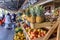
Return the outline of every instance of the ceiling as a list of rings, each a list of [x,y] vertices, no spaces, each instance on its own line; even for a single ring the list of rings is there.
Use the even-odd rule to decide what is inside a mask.
[[[16,11],[21,7],[24,2],[24,0],[18,0],[20,1],[14,0],[0,0],[0,8],[7,9],[8,10],[12,10]]]
[[[37,0],[0,0],[0,8],[1,8],[15,12],[14,11],[16,12],[20,9],[24,9],[28,7],[28,6],[37,2],[40,2]]]

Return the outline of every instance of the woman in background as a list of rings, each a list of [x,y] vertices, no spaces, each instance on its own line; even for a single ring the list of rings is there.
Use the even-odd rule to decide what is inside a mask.
[[[11,16],[9,12],[5,17],[5,28],[12,28],[11,25]]]

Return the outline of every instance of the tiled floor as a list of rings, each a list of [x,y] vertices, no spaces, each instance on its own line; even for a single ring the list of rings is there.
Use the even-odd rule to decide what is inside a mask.
[[[10,30],[6,29],[2,26],[0,26],[0,40],[13,40],[14,33],[14,29]]]

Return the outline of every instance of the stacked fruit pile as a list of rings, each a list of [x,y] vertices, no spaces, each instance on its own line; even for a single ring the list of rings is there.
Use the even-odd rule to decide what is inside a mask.
[[[30,28],[30,26],[28,26],[25,22],[23,26],[25,29]]]
[[[26,30],[28,34],[31,39],[32,40],[40,37],[44,37],[46,35],[47,31],[40,29],[35,29],[27,28]]]
[[[36,38],[43,37],[44,37],[47,32],[46,30],[40,29],[34,29],[33,27],[33,29],[29,27],[25,22],[23,26],[26,30],[26,31],[31,39],[32,40]]]
[[[55,16],[59,16],[59,10],[60,8],[56,8],[55,10],[54,8],[53,15]]]
[[[23,30],[20,28],[16,28],[15,31],[16,29],[16,34],[14,36],[14,40],[26,40],[25,35],[24,37]]]
[[[25,13],[26,17],[26,20],[32,23],[40,23],[44,21],[44,7],[40,6],[33,6],[35,7],[31,6],[27,8],[24,13]]]

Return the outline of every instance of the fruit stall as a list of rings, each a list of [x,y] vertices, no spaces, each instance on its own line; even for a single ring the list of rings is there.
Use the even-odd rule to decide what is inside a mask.
[[[7,15],[5,14],[10,13],[11,17],[11,22],[15,24],[12,26],[17,26],[12,29],[14,29],[13,32],[14,30],[14,35],[13,40],[60,40],[60,0],[9,0],[11,1],[7,0],[1,0],[0,3],[0,18],[2,15],[3,14]],[[13,17],[12,13],[13,14],[16,14],[16,20],[14,22],[12,21]],[[0,21],[0,25],[4,26],[2,24],[4,23],[5,25],[4,20],[5,22],[5,16],[3,22],[1,19]],[[2,34],[1,32],[0,36]],[[4,39],[3,37],[2,39]],[[9,36],[10,38],[10,35]]]
[[[24,22],[20,23],[20,25],[23,31],[24,35],[26,39],[27,40],[60,40],[60,36],[59,38],[60,33],[59,30],[60,30],[59,26],[60,28],[60,22],[59,24],[60,20],[59,13],[59,8],[54,9],[54,12],[51,13],[53,14],[46,17],[44,14],[44,7],[42,6],[33,6],[35,7],[31,6],[27,8],[25,8],[27,9],[23,11],[23,16],[22,14],[21,18],[23,21]]]
[[[15,31],[16,32],[14,36],[14,40],[26,40],[25,36],[24,36],[22,28],[18,27],[20,28],[16,28]]]

